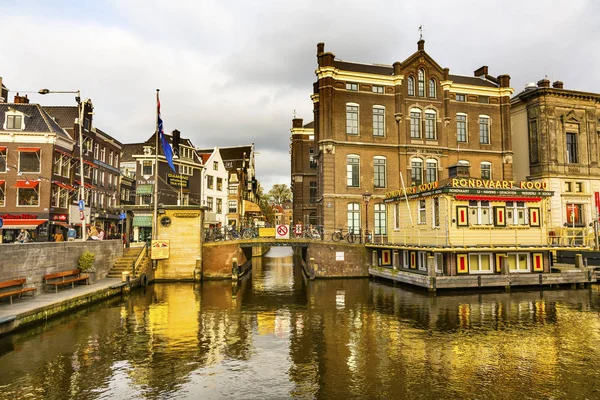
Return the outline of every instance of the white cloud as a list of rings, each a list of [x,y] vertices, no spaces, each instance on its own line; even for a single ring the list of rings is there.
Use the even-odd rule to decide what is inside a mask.
[[[267,191],[273,183],[289,183],[289,131],[293,110],[308,123],[312,118],[312,104],[310,98],[316,65],[316,43],[324,41],[327,50],[346,60],[370,63],[391,63],[404,60],[415,51],[419,25],[423,24],[427,50],[442,66],[450,68],[451,73],[469,75],[481,65],[489,65],[492,75],[511,74],[513,87],[519,92],[527,81],[536,81],[544,77],[563,80],[566,88],[600,93],[600,81],[593,72],[600,69],[600,53],[595,51],[600,35],[600,3],[589,1],[505,1],[496,3],[476,1],[449,2],[351,1],[184,1],[108,0],[104,3],[94,3],[94,9],[62,10],[69,3],[57,1],[55,9],[44,8],[34,1],[28,7],[3,10],[3,30],[11,33],[0,49],[3,64],[0,73],[10,90],[35,91],[44,86],[55,90],[81,89],[83,97],[91,97],[96,107],[95,124],[125,143],[144,140],[154,131],[155,89],[161,88],[162,112],[166,130],[178,129],[200,147],[239,145],[254,142],[260,155],[257,159],[258,177]],[[44,104],[75,104],[71,95],[31,96],[32,100]]]

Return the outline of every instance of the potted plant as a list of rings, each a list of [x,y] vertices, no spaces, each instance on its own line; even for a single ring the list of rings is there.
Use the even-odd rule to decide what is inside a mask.
[[[90,283],[95,283],[96,279],[96,269],[94,264],[95,258],[95,254],[91,252],[86,250],[81,255],[78,260],[78,265],[81,272],[88,274]]]

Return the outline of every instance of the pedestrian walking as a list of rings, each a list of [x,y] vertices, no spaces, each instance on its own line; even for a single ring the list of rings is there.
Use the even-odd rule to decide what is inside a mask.
[[[24,229],[21,229],[21,230],[17,238],[17,242],[22,243],[24,243],[29,242],[30,238],[30,236],[28,232]]]

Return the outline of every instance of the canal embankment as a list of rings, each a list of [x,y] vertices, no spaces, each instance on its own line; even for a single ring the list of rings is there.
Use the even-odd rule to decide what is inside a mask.
[[[15,300],[13,304],[4,303],[0,305],[0,335],[4,335],[26,327],[44,323],[54,317],[108,298],[127,293],[132,285],[130,282],[123,282],[119,279],[102,279],[91,285],[78,285],[74,287],[61,290],[57,293],[51,292],[44,292],[33,297],[24,297],[19,300]]]

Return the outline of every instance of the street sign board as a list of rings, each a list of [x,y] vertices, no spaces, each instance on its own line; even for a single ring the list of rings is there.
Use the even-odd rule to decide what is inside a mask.
[[[83,210],[80,210],[79,214],[80,216],[80,220],[84,220],[85,219],[85,215]]]
[[[85,201],[82,199],[78,201],[79,210],[82,211],[84,210],[85,206]]]
[[[0,228],[4,227],[3,226],[3,220],[4,219],[0,218]]]
[[[276,234],[275,238],[278,239],[289,239],[289,229],[287,225],[277,225],[276,228]]]
[[[296,224],[295,227],[295,234],[298,235],[302,235],[302,224]]]
[[[122,220],[126,219],[126,214],[123,212],[121,212],[119,216],[120,219]]]

